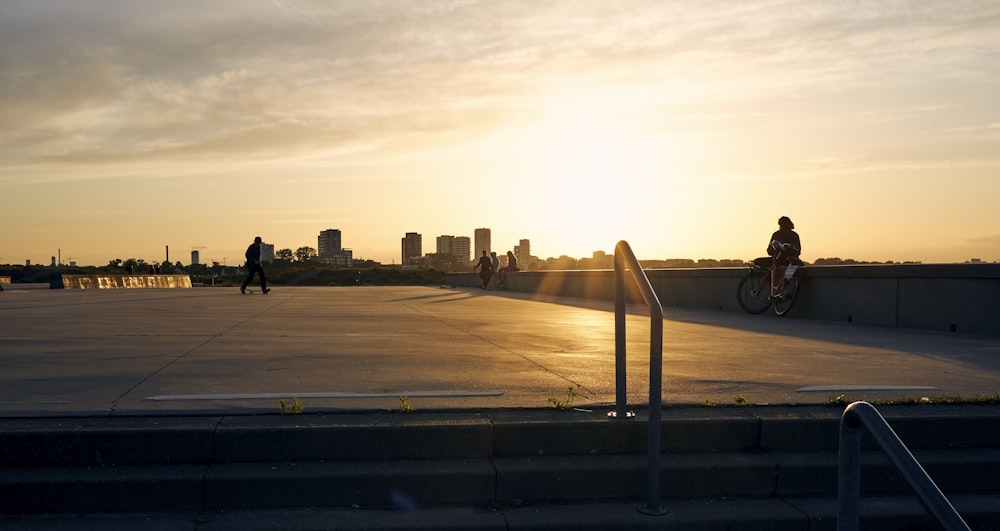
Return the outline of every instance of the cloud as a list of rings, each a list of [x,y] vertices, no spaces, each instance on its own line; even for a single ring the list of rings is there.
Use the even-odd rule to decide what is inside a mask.
[[[930,83],[928,71],[945,80],[997,74],[981,60],[995,48],[1000,8],[988,2],[842,4],[780,1],[678,5],[656,2],[611,3],[591,0],[518,1],[324,2],[298,1],[112,1],[86,4],[68,1],[0,3],[0,102],[0,167],[16,164],[111,164],[212,157],[294,158],[317,152],[367,152],[389,146],[421,149],[496,130],[506,122],[530,116],[546,91],[604,86],[626,98],[644,98],[635,106],[668,128],[676,128],[675,108],[689,115],[724,115],[722,105],[815,99],[865,88]],[[899,114],[949,105],[900,102]],[[760,115],[760,111],[742,110],[734,114]]]
[[[968,238],[966,241],[970,243],[982,245],[992,246],[996,246],[1000,247],[1000,233],[992,234]]]

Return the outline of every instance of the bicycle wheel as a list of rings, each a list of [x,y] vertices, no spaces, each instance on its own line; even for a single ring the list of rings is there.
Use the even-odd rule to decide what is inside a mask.
[[[737,289],[737,299],[741,308],[748,313],[755,314],[759,314],[765,311],[770,307],[771,303],[769,299],[769,271],[753,268],[748,273],[740,282]]]
[[[795,302],[798,294],[799,280],[796,276],[785,281],[783,292],[780,297],[773,301],[775,312],[778,316],[783,316],[791,309]]]

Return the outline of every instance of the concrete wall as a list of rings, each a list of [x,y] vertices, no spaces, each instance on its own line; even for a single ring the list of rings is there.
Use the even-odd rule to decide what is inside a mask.
[[[973,264],[931,265],[908,265],[834,266],[808,266],[797,302],[788,315],[792,317],[850,322],[876,325],[983,334],[1000,335],[1000,264]],[[722,311],[741,311],[736,300],[737,285],[747,270],[740,268],[682,269],[647,270],[646,274],[663,307],[701,308]],[[597,299],[613,300],[613,270],[589,271],[549,271],[508,273],[506,290]],[[478,286],[478,276],[463,273],[448,275],[448,283],[461,286]],[[629,286],[632,301],[642,301],[634,287]]]
[[[136,288],[192,288],[190,275],[62,275],[54,282],[53,288],[77,289],[113,289]]]

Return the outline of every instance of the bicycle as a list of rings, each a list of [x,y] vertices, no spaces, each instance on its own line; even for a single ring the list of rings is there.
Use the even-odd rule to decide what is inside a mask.
[[[790,245],[777,242],[771,242],[780,250],[774,258],[766,257],[756,259],[750,266],[749,272],[740,282],[737,288],[737,299],[741,308],[748,313],[755,314],[762,313],[772,306],[779,317],[788,313],[797,299],[799,284],[804,272],[801,261],[794,257],[788,257],[788,266],[779,266],[783,253],[789,250]],[[776,279],[775,285],[770,284],[772,277]]]

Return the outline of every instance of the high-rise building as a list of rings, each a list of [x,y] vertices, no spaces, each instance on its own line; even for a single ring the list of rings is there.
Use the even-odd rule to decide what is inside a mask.
[[[515,248],[514,253],[518,261],[518,268],[523,271],[527,271],[530,261],[531,252],[530,245],[530,240],[526,239],[521,239],[518,246]]]
[[[489,228],[477,228],[474,232],[475,247],[473,250],[474,257],[479,257],[484,249],[488,253],[492,252],[491,241],[491,232]]]
[[[353,252],[349,249],[342,248],[342,235],[340,229],[327,229],[319,233],[317,247],[317,259],[321,262],[327,264],[345,267],[349,267],[353,266]]]
[[[451,245],[452,253],[461,264],[471,262],[471,247],[470,238],[466,236],[460,236],[454,238]]]
[[[274,244],[264,243],[262,242],[260,245],[260,261],[263,263],[273,263],[274,259]]]
[[[327,229],[319,233],[318,239],[317,254],[319,259],[329,258],[333,258],[337,251],[342,249],[341,231],[338,229]]]
[[[200,254],[198,250],[192,250],[191,253],[191,265],[199,265],[200,263]]]
[[[338,229],[327,229],[319,233],[317,248],[317,259],[321,262],[327,264],[345,267],[353,267],[353,254],[352,250],[343,248],[341,231]]]
[[[436,238],[436,253],[443,255],[452,255],[453,253],[452,249],[455,237],[451,235],[441,235]]]
[[[428,259],[427,265],[436,269],[448,271],[465,270],[469,263],[470,259],[470,237],[457,237],[450,235],[443,235],[436,238],[436,252],[431,255],[426,255],[425,258]]]
[[[409,232],[401,239],[401,262],[404,267],[417,265],[422,262],[422,237],[419,233]]]

